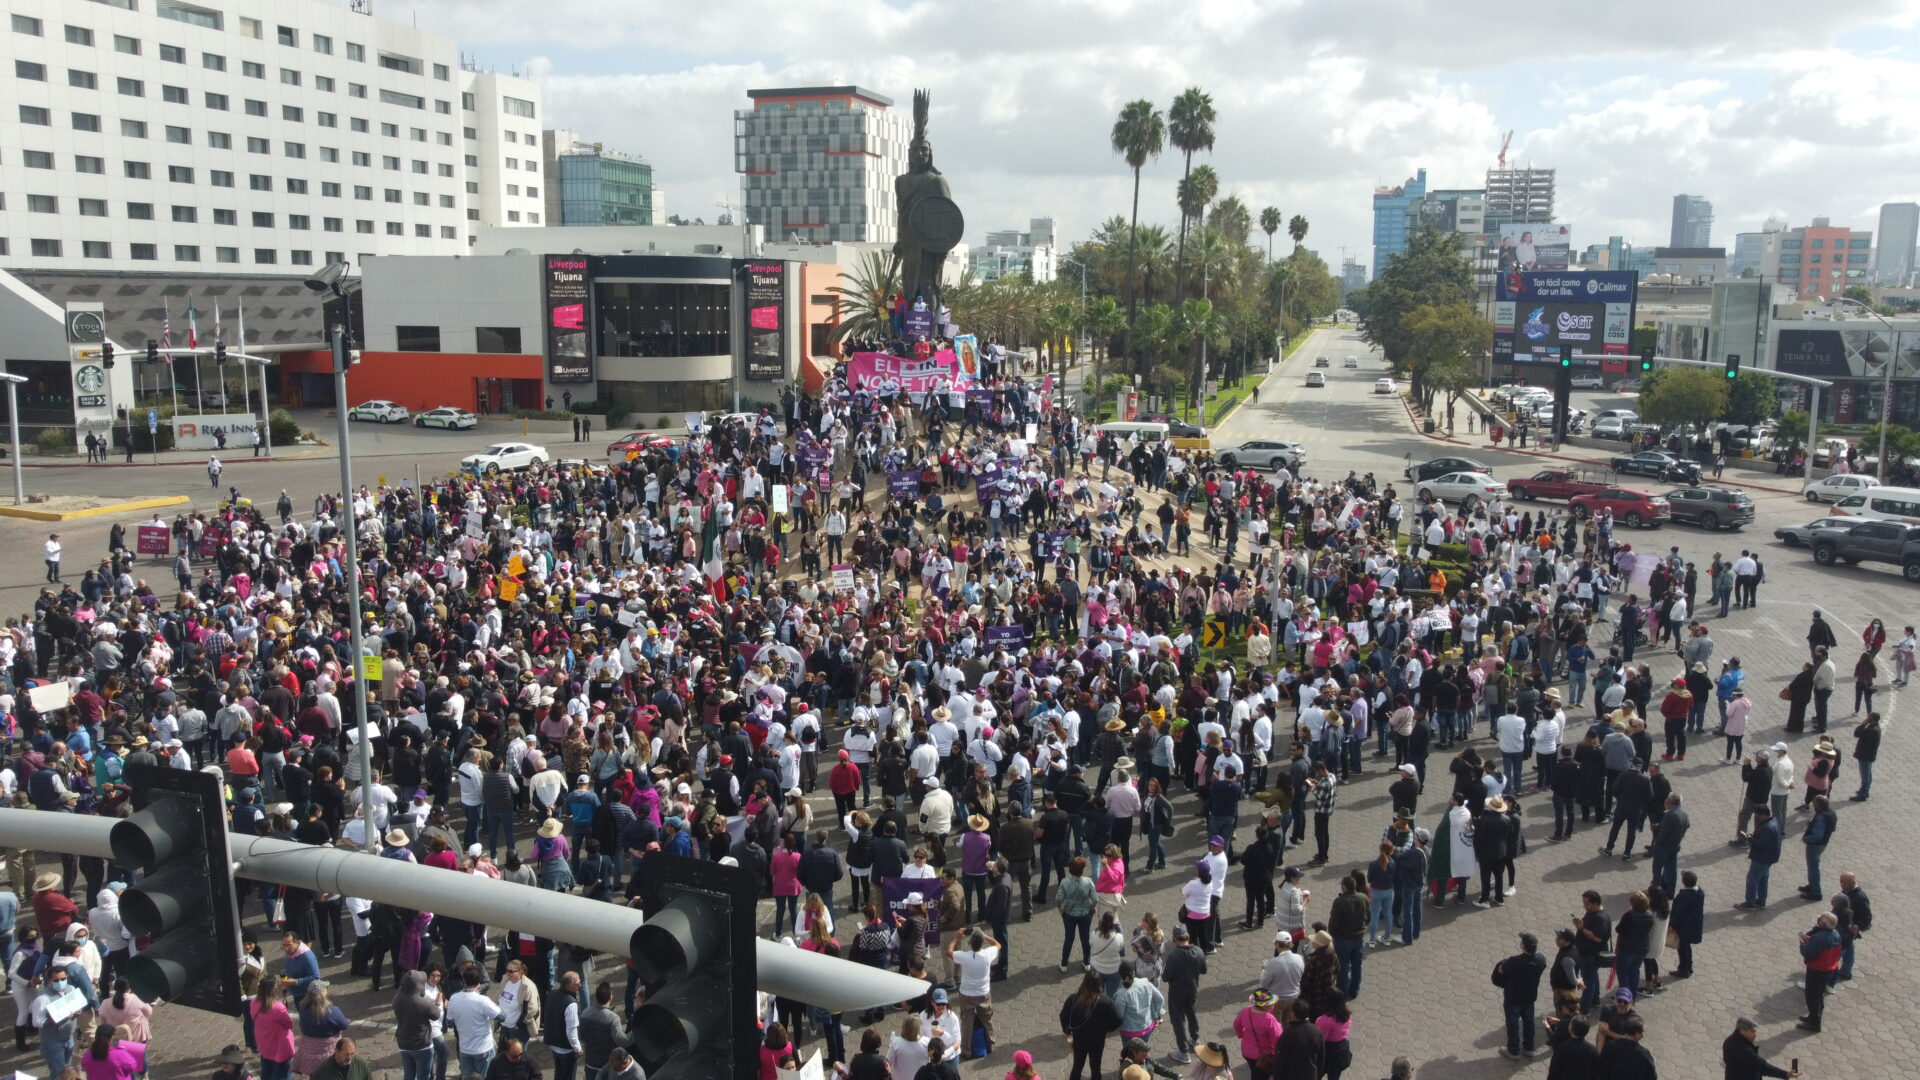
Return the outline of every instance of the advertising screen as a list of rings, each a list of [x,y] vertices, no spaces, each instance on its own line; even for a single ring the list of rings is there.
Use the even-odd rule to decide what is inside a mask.
[[[1570,230],[1566,225],[1546,223],[1509,223],[1500,226],[1498,267],[1501,272],[1520,271],[1566,270],[1570,263]]]
[[[773,262],[747,264],[746,305],[748,312],[748,347],[746,353],[745,379],[765,381],[784,379],[786,375],[785,288],[785,263]]]
[[[1605,370],[1622,371],[1630,343],[1637,275],[1628,271],[1570,271],[1532,272],[1512,271],[1496,277],[1494,361],[1520,364],[1557,362],[1563,347],[1577,354],[1602,354],[1623,358],[1618,364],[1608,360]],[[1594,366],[1594,361],[1576,361],[1577,366]]]
[[[594,378],[587,328],[588,276],[588,260],[584,255],[547,256],[545,263],[545,308],[547,315],[547,382],[552,383],[591,383]]]

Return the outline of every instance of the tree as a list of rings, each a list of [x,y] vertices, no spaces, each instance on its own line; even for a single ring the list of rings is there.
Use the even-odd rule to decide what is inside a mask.
[[[1343,303],[1348,310],[1352,311],[1360,318],[1364,320],[1368,309],[1369,291],[1368,286],[1361,286],[1346,293]]]
[[[1211,97],[1197,87],[1189,87],[1174,100],[1168,112],[1167,132],[1169,140],[1183,155],[1183,182],[1192,175],[1192,155],[1199,150],[1212,150],[1215,140],[1215,124],[1218,118]],[[1182,218],[1176,261],[1176,296],[1184,296],[1184,267],[1187,221]]]
[[[1244,246],[1252,225],[1251,214],[1244,202],[1236,195],[1229,195],[1217,203],[1209,214],[1207,222],[1209,228],[1213,229],[1235,245]]]
[[[1782,413],[1774,422],[1774,438],[1777,443],[1784,443],[1789,454],[1804,446],[1810,433],[1810,414],[1802,410],[1790,410]]]
[[[1638,400],[1643,419],[1660,425],[1698,424],[1703,426],[1721,418],[1727,410],[1728,400],[1727,380],[1720,374],[1709,370],[1690,368],[1679,368],[1662,373],[1651,391],[1643,389]]]
[[[1202,406],[1206,375],[1201,346],[1217,347],[1227,342],[1226,325],[1218,309],[1208,299],[1187,299],[1174,315],[1170,329],[1170,345],[1176,350],[1191,350],[1192,364],[1189,389],[1196,415],[1195,422],[1200,422],[1198,414]]]
[[[1381,350],[1392,369],[1408,373],[1417,397],[1422,388],[1416,384],[1421,373],[1411,364],[1418,339],[1409,322],[1413,313],[1424,305],[1442,309],[1452,304],[1472,305],[1475,295],[1472,270],[1463,256],[1460,235],[1441,231],[1427,225],[1410,234],[1405,250],[1390,257],[1366,292],[1360,327],[1363,339]]]
[[[1134,175],[1131,217],[1127,234],[1128,248],[1126,287],[1128,321],[1130,326],[1138,306],[1134,289],[1135,243],[1138,238],[1138,214],[1141,173],[1145,164],[1160,154],[1164,147],[1166,127],[1162,116],[1148,99],[1138,99],[1124,106],[1112,130],[1110,138],[1114,151],[1122,155]]]
[[[1872,308],[1874,301],[1873,295],[1870,289],[1862,285],[1852,285],[1845,288],[1842,295],[1845,299],[1854,301]]]
[[[1722,380],[1729,383],[1726,421],[1731,424],[1754,425],[1773,417],[1778,405],[1777,387],[1774,379],[1752,373],[1733,380]]]
[[[1412,340],[1404,360],[1415,402],[1425,411],[1431,413],[1435,392],[1446,389],[1452,399],[1477,382],[1480,358],[1492,345],[1493,327],[1472,304],[1456,301],[1441,305],[1421,305],[1409,313],[1406,325]]]
[[[1297,250],[1302,243],[1309,230],[1308,220],[1302,215],[1296,214],[1290,220],[1288,224],[1288,232]]]
[[[891,252],[869,251],[863,253],[842,284],[829,287],[826,291],[832,296],[837,323],[832,332],[832,340],[838,342],[848,339],[871,340],[887,336],[890,329],[887,300],[899,290],[900,284],[897,262]]]
[[[1098,297],[1089,302],[1085,315],[1085,327],[1094,344],[1094,364],[1097,382],[1104,369],[1104,364],[1110,349],[1111,339],[1129,326],[1125,311],[1113,297]]]
[[[1217,196],[1219,187],[1218,176],[1210,166],[1203,164],[1193,170],[1177,184],[1177,202],[1182,215],[1182,237],[1189,235],[1189,227],[1197,228],[1204,218],[1207,209]],[[1184,277],[1177,279],[1177,292],[1184,287]],[[1184,242],[1181,257],[1184,261]]]
[[[1267,235],[1267,261],[1272,262],[1272,243],[1274,235],[1281,227],[1283,220],[1281,212],[1275,207],[1269,206],[1262,209],[1259,216],[1259,223],[1261,230]]]

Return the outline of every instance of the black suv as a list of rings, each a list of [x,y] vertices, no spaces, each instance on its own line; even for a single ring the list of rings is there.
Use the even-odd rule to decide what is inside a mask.
[[[1664,494],[1671,507],[1671,521],[1678,523],[1695,524],[1708,529],[1727,528],[1736,530],[1752,523],[1755,517],[1755,501],[1744,492],[1717,486],[1696,486],[1670,490]]]
[[[1920,527],[1893,521],[1866,520],[1848,530],[1831,529],[1819,531],[1812,542],[1813,558],[1821,566],[1831,566],[1837,561],[1852,565],[1862,561],[1891,563],[1901,567],[1904,576],[1909,582],[1920,583]]]
[[[1408,480],[1418,482],[1436,479],[1440,476],[1455,472],[1468,472],[1491,473],[1489,467],[1475,460],[1456,457],[1442,457],[1417,465],[1409,466],[1403,473]]]
[[[1701,477],[1701,466],[1697,463],[1663,451],[1647,450],[1630,455],[1614,456],[1609,463],[1616,473],[1643,475],[1670,482],[1683,482],[1691,485],[1698,484]]]

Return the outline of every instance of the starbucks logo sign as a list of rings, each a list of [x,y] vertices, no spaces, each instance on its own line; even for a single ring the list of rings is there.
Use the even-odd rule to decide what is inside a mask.
[[[106,379],[103,369],[96,365],[89,364],[81,367],[75,373],[76,386],[80,392],[91,394],[101,392],[105,385]]]

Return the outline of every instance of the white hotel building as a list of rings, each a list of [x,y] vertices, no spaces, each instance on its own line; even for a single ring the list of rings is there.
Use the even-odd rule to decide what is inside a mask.
[[[343,0],[8,0],[0,99],[0,268],[43,271],[290,276],[341,258],[357,264],[374,255],[465,254],[482,226],[541,225],[547,177],[540,172],[542,113],[537,85],[518,77],[463,69],[454,39],[352,11]]]

